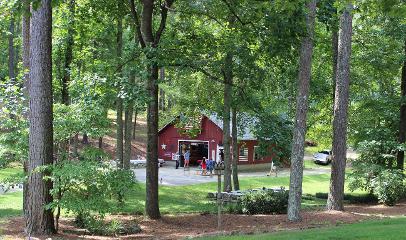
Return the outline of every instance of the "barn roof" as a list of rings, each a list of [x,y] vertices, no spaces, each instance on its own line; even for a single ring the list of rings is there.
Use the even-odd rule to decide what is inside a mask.
[[[256,138],[252,130],[257,119],[256,119],[245,114],[239,114],[239,119],[243,119],[244,124],[242,125],[244,126],[238,126],[238,139],[241,140],[256,140]],[[223,120],[216,114],[203,114],[201,115],[205,116],[212,122],[222,130],[223,130]],[[169,126],[173,124],[173,123],[176,119],[176,116],[159,130],[159,133]],[[230,130],[232,129],[232,125],[230,120]]]
[[[242,114],[237,117],[242,118],[244,118],[244,122],[243,126],[238,126],[237,133],[238,131],[238,139],[241,140],[256,140],[256,138],[252,130],[256,121],[256,119],[252,117],[245,115]],[[223,120],[216,114],[212,114],[208,116],[207,117],[221,129],[223,130]],[[232,124],[230,120],[230,131],[232,128]]]

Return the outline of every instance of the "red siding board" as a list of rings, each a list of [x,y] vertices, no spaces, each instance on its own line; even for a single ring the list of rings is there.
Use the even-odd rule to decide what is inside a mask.
[[[190,140],[209,141],[209,156],[212,156],[212,150],[217,150],[217,145],[221,145],[223,141],[223,131],[218,126],[205,116],[202,119],[202,130],[200,134],[195,138],[189,138],[188,136],[180,135],[177,128],[175,128],[174,124],[169,124],[159,132],[159,137],[158,154],[159,158],[167,160],[172,160],[172,154],[176,153],[178,149],[178,140]],[[268,163],[272,161],[272,157],[266,157],[260,161],[253,161],[254,150],[254,146],[258,144],[256,140],[242,140],[239,145],[243,143],[248,147],[248,161],[244,162],[239,161],[238,164],[247,164]],[[165,145],[165,149],[163,149],[162,145]]]

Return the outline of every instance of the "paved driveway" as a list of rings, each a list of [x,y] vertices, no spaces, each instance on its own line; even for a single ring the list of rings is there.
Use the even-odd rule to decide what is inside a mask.
[[[184,170],[183,168],[175,169],[175,166],[173,162],[166,162],[164,167],[159,168],[159,176],[160,184],[168,186],[176,186],[198,184],[198,183],[217,182],[217,176],[203,176],[199,174],[196,174],[197,167],[191,167],[190,170]],[[250,177],[261,177],[266,176],[269,170],[267,170],[256,172],[243,172],[239,173],[239,178]],[[309,175],[322,174],[329,173],[331,169],[321,168],[315,169],[304,169],[304,175]],[[146,178],[146,168],[138,168],[133,170],[138,181],[145,182]],[[289,169],[283,169],[278,172],[278,176],[289,176]]]

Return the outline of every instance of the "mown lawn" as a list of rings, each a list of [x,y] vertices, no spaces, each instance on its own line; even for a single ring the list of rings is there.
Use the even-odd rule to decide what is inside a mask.
[[[371,239],[376,240],[392,240],[404,239],[406,232],[405,225],[406,227],[406,218],[393,218],[391,219],[368,221],[358,223],[341,225],[336,227],[321,228],[296,231],[284,231],[276,233],[253,235],[224,236],[205,238],[199,238],[206,240],[247,240],[251,239],[260,240],[264,239],[269,240],[324,240],[367,240]]]
[[[6,168],[0,169],[0,183],[8,178],[10,178],[22,175],[23,172],[21,167],[8,167],[10,168]]]
[[[217,187],[217,183],[212,183],[208,183],[184,186],[160,186],[159,190],[160,194],[160,207],[161,213],[166,214],[194,213],[199,212],[216,212],[215,204],[206,198],[208,192],[216,191]],[[112,200],[112,206],[116,206],[114,213],[122,213],[141,214],[144,212],[145,194],[145,184],[140,184],[137,188],[132,189],[124,205],[119,207],[117,206],[116,202]],[[22,192],[17,192],[3,195],[0,195],[0,219],[12,216],[21,215],[22,203]],[[240,185],[242,189],[249,189],[263,187],[276,187],[283,186],[287,187],[289,184],[289,177],[250,177],[250,178],[240,178]],[[314,195],[319,192],[328,193],[330,174],[322,174],[318,175],[304,176],[303,183],[303,193],[307,195]],[[322,199],[310,198],[303,199],[303,208],[315,207],[319,207],[324,205],[326,201]],[[4,176],[9,175],[13,172],[19,172],[20,170],[4,169],[0,171],[0,176]]]

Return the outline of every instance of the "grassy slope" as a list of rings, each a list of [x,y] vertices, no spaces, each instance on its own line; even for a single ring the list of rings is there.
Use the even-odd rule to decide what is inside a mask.
[[[215,205],[206,198],[208,192],[216,191],[217,187],[217,183],[206,183],[202,184],[183,186],[160,186],[160,200],[161,212],[165,214],[190,213],[193,212],[215,212]],[[21,215],[22,203],[22,192],[0,195],[0,219],[9,216]],[[262,187],[274,187],[283,186],[287,187],[289,183],[289,177],[252,177],[240,179],[240,184],[242,189],[248,189]],[[131,191],[124,206],[116,209],[116,212],[135,213],[143,213],[144,209],[145,193],[145,185],[141,183],[138,188]],[[326,174],[317,175],[304,176],[303,187],[303,193],[313,195],[318,192],[328,193],[330,175]],[[325,204],[325,200],[317,199],[313,200],[303,200],[303,207],[321,206]],[[10,172],[14,172],[14,170],[8,170],[4,172],[1,169],[0,176],[9,175]]]
[[[167,186],[160,186],[160,208],[162,213],[168,213],[172,214],[190,212],[213,212],[216,210],[214,204],[208,201],[206,197],[208,192],[216,191],[217,183],[206,183],[204,184],[171,187]],[[273,177],[252,177],[240,179],[240,185],[242,189],[248,189],[262,187],[268,187],[289,186],[289,177],[283,177],[275,178]],[[327,174],[304,176],[303,187],[304,194],[309,194],[313,195],[318,192],[322,192],[327,193],[329,188],[329,182],[330,176]],[[140,189],[132,192],[122,211],[127,212],[133,212],[142,213],[144,208],[145,190],[145,185],[141,185]],[[314,200],[303,200],[303,207],[322,206],[325,204],[325,200],[319,199]],[[357,192],[354,194],[358,194],[362,192]]]
[[[393,219],[388,219],[371,221],[367,221],[359,223],[345,225],[341,225],[337,227],[333,227],[298,231],[285,231],[277,233],[253,235],[228,236],[208,238],[203,238],[201,239],[214,240],[245,240],[249,239],[262,240],[262,239],[271,240],[275,239],[282,240],[300,239],[301,240],[325,240],[332,239],[336,240],[359,239],[389,240],[402,239],[406,232],[405,226],[406,224],[406,218],[395,218]]]

